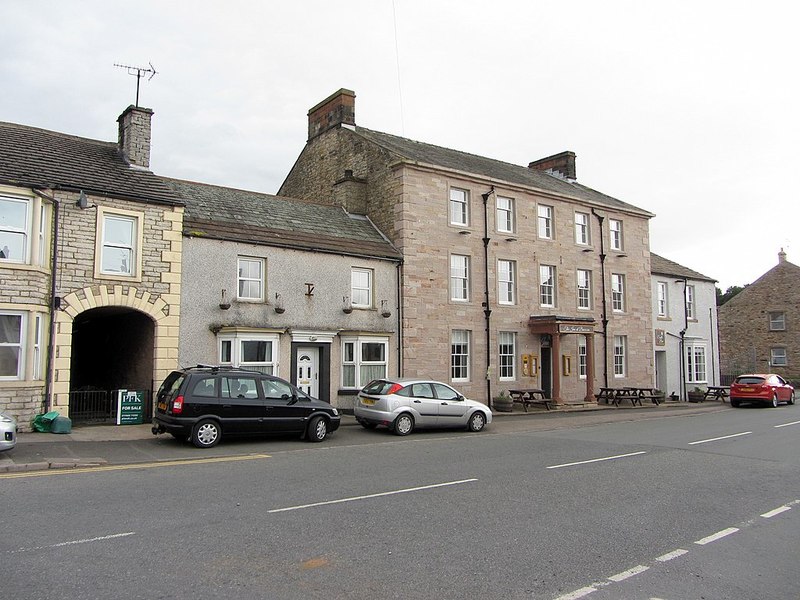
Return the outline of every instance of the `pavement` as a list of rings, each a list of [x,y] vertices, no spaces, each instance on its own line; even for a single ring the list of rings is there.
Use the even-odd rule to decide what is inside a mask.
[[[19,433],[16,447],[0,453],[0,475],[57,469],[89,468],[150,462],[197,459],[199,450],[188,444],[178,444],[169,435],[154,436],[151,431],[151,423],[136,425],[90,425],[73,427],[70,433],[62,434],[33,432]],[[510,419],[525,419],[537,421],[543,429],[563,425],[564,417],[578,417],[578,413],[593,413],[585,415],[589,423],[608,422],[612,420],[634,420],[664,416],[696,414],[723,409],[729,405],[714,400],[701,403],[673,402],[668,401],[657,406],[650,404],[639,406],[610,406],[603,404],[566,404],[549,411],[544,408],[530,408],[527,413],[515,405],[511,413],[493,412],[494,423]],[[343,413],[341,427],[357,426],[355,417]],[[237,450],[235,444],[229,444],[229,454],[241,454],[241,447]],[[577,424],[571,418],[570,424]],[[222,443],[218,448],[226,447]]]

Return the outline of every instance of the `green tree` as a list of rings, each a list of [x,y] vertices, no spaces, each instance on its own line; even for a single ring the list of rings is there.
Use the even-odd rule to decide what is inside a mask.
[[[745,285],[744,287],[738,286],[730,286],[723,294],[719,287],[716,287],[716,296],[717,306],[721,306],[738,294],[747,286]]]

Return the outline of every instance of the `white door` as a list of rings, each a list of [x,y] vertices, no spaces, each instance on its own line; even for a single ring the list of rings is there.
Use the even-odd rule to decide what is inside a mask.
[[[318,384],[318,374],[319,352],[319,348],[303,347],[298,347],[296,353],[297,370],[296,373],[296,384],[299,389],[313,397],[318,398],[319,389]]]

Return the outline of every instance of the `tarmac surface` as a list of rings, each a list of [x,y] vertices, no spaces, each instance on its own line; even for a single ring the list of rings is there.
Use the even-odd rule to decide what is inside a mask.
[[[194,448],[191,444],[179,444],[168,435],[154,436],[151,431],[151,423],[136,425],[92,425],[73,427],[70,433],[62,434],[32,432],[18,434],[17,447],[0,453],[0,474],[59,469],[87,468],[164,461],[198,459],[198,451],[208,458],[207,451]],[[693,403],[668,401],[659,405],[627,406],[610,406],[602,404],[562,405],[551,411],[541,408],[531,408],[527,413],[515,405],[512,413],[493,412],[493,423],[502,423],[509,419],[527,419],[537,429],[555,428],[579,424],[575,417],[580,417],[580,424],[591,424],[615,421],[702,413],[726,409],[729,405],[716,401]],[[358,425],[353,416],[344,413],[340,427],[349,427]],[[224,454],[241,454],[242,449],[229,444]],[[226,448],[224,443],[214,449]]]

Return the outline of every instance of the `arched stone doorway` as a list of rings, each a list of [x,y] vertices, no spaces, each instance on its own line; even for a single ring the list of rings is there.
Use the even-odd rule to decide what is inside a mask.
[[[152,391],[153,385],[155,323],[149,315],[127,307],[108,306],[90,309],[79,314],[73,320],[70,371],[70,416],[74,422],[112,422],[116,414],[116,393],[119,389]]]

